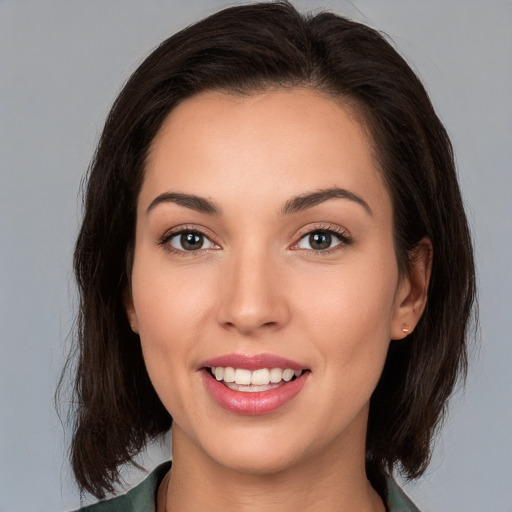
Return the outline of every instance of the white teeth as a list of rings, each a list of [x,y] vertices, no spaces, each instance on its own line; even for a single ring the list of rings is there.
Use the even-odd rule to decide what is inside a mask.
[[[270,371],[270,381],[273,383],[277,383],[281,381],[282,380],[283,372],[284,371],[279,368],[272,368]]]
[[[251,371],[246,369],[236,369],[235,372],[235,383],[239,385],[247,385],[251,384]]]
[[[265,369],[259,369],[252,372],[251,379],[251,384],[256,385],[267,385],[270,381],[270,372],[268,369],[264,368]]]
[[[226,383],[233,383],[237,386],[242,386],[249,387],[245,390],[252,391],[263,391],[258,387],[267,387],[272,384],[280,384],[282,381],[287,382],[291,381],[294,376],[298,377],[302,374],[302,370],[295,370],[288,368],[284,369],[278,368],[263,368],[252,371],[247,369],[236,369],[232,367],[212,367],[211,370],[217,381],[223,381]],[[235,389],[233,386],[228,387]]]
[[[224,369],[224,375],[222,380],[224,380],[224,382],[230,382],[230,383],[235,381],[235,370],[231,367],[227,367],[225,368]]]
[[[285,369],[283,372],[283,380],[287,382],[288,382],[293,378],[294,374],[294,370],[290,369]]]

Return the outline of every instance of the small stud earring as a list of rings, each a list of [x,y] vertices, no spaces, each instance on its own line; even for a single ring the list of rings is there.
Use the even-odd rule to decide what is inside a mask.
[[[404,327],[403,329],[402,327],[402,332],[405,334],[407,334],[411,331],[406,327]]]

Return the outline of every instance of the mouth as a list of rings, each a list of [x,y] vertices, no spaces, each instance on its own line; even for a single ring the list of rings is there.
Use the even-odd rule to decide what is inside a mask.
[[[307,370],[287,368],[261,368],[253,370],[242,368],[238,368],[217,366],[206,368],[206,371],[214,378],[228,388],[234,391],[255,393],[276,389],[299,378]]]
[[[299,394],[309,380],[311,370],[293,361],[270,355],[249,356],[241,355],[229,355],[205,362],[201,369],[201,373],[206,390],[216,403],[229,412],[241,415],[262,415],[276,411],[288,404]]]

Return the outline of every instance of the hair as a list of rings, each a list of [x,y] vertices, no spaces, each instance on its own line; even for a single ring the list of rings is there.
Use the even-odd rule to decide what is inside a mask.
[[[80,295],[76,337],[78,354],[74,387],[75,419],[71,453],[72,466],[80,488],[100,498],[113,491],[122,464],[131,463],[145,444],[171,428],[172,419],[154,390],[146,371],[138,336],[130,330],[122,300],[129,283],[138,193],[141,187],[148,150],[164,120],[178,103],[205,90],[247,95],[278,88],[306,87],[320,91],[354,108],[369,133],[377,163],[393,202],[395,248],[400,271],[404,273],[419,241],[428,236],[434,249],[426,310],[414,331],[403,341],[392,341],[381,379],[371,399],[367,439],[367,474],[375,488],[384,495],[384,473],[398,469],[408,480],[420,477],[429,462],[432,441],[459,376],[465,376],[467,365],[467,335],[475,294],[475,281],[472,245],[457,180],[451,144],[422,84],[397,51],[374,29],[328,12],[302,15],[286,1],[235,6],[222,10],[168,38],[151,53],[128,80],[111,109],[89,170],[84,199],[84,215],[74,254],[74,267]]]

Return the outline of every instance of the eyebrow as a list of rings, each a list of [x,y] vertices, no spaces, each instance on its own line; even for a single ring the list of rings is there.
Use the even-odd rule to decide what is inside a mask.
[[[355,194],[345,189],[337,187],[333,187],[328,189],[323,189],[297,196],[287,201],[281,209],[281,215],[287,215],[299,212],[315,206],[331,199],[346,199],[354,202],[362,206],[371,217],[373,213],[367,202]],[[195,195],[176,192],[165,192],[156,197],[150,204],[147,209],[147,214],[160,204],[167,203],[173,203],[199,212],[217,216],[222,215],[222,209],[211,200]]]
[[[147,209],[146,213],[148,213],[161,203],[173,203],[206,214],[219,216],[222,212],[221,208],[212,201],[208,199],[198,196],[189,194],[174,192],[167,192],[159,195],[151,202]]]
[[[374,216],[372,210],[366,201],[357,195],[345,189],[337,187],[333,187],[328,189],[323,189],[301,195],[291,199],[285,203],[281,211],[283,215],[295,213],[305,210],[331,199],[346,199],[354,202],[362,206],[370,216]]]

